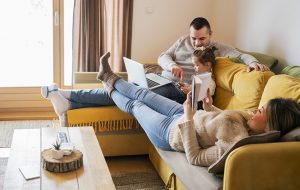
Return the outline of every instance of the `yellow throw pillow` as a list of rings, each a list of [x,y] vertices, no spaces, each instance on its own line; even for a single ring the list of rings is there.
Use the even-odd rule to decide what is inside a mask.
[[[268,82],[262,95],[262,97],[259,105],[260,107],[266,104],[270,99],[275,98],[281,97],[284,98],[290,98],[300,102],[300,79],[284,74],[279,74],[281,75],[276,75],[270,78]]]
[[[217,58],[217,62],[214,71],[216,83],[217,87],[214,99],[214,105],[221,109],[253,109],[258,107],[264,88],[269,78],[275,74],[270,71],[264,72],[258,71],[246,72],[247,65],[234,63],[227,58]]]

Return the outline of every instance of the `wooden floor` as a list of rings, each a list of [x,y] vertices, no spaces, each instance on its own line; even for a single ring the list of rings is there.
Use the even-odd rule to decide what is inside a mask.
[[[131,156],[111,157],[107,157],[105,158],[110,171],[112,175],[117,175],[121,173],[128,172],[145,172],[150,170],[154,168],[153,167],[149,159],[148,155],[143,155],[139,156]]]

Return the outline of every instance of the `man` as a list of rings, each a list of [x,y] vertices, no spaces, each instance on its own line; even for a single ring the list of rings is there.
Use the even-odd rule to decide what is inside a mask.
[[[203,48],[214,46],[218,49],[214,52],[216,57],[230,57],[239,58],[244,61],[244,63],[248,65],[247,71],[257,70],[266,71],[270,69],[264,65],[259,63],[257,59],[252,56],[248,54],[244,54],[238,51],[234,48],[230,46],[216,42],[211,40],[212,35],[212,31],[209,22],[205,18],[201,17],[197,17],[191,22],[190,27],[190,31],[189,35],[184,36],[180,38],[166,51],[161,54],[158,59],[158,63],[164,70],[162,75],[174,81],[182,81],[186,83],[191,83],[191,77],[195,72],[193,68],[192,59],[192,55],[193,51],[199,48]]]

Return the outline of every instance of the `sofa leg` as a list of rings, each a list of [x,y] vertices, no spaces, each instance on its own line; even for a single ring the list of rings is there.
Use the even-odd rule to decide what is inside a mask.
[[[169,177],[168,181],[165,188],[167,190],[171,188],[172,188],[172,182],[173,180],[174,188],[172,189],[176,190],[177,189],[176,186],[176,176],[173,172]]]
[[[59,117],[59,123],[60,127],[68,127],[68,125],[67,114],[65,114],[67,113],[63,114],[60,116]]]

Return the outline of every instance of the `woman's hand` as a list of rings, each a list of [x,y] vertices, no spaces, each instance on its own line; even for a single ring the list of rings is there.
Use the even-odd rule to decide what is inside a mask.
[[[213,102],[212,98],[210,94],[210,90],[208,88],[207,93],[207,97],[203,99],[203,109],[206,111],[212,111],[213,109],[212,102]]]
[[[187,95],[187,98],[183,105],[184,109],[184,120],[187,121],[192,120],[194,115],[197,110],[197,106],[196,105],[193,111],[192,106],[192,96],[191,98],[192,93],[190,91]]]

